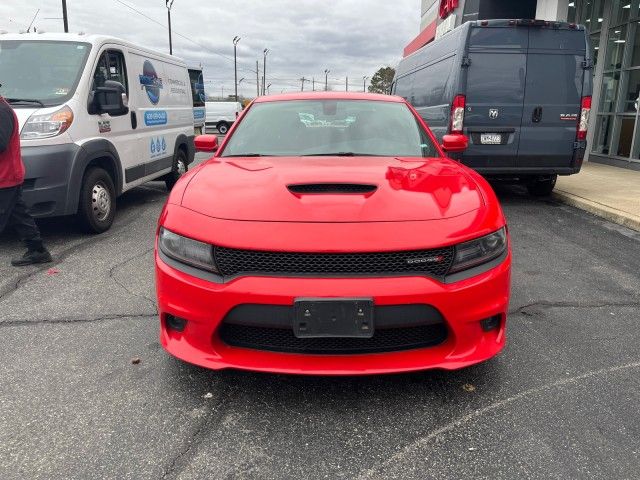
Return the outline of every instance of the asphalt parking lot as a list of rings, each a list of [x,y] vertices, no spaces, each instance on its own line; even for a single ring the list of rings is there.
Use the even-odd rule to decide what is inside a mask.
[[[166,355],[159,345],[154,301],[152,248],[155,223],[167,193],[162,184],[154,182],[123,195],[114,228],[99,237],[80,234],[70,220],[42,221],[44,235],[57,263],[41,268],[14,269],[8,266],[10,257],[21,252],[21,246],[5,233],[0,240],[0,479],[100,478],[129,479],[166,478],[275,478],[494,478],[637,478],[640,467],[640,350],[640,235],[552,201],[533,200],[518,187],[497,187],[510,224],[514,253],[513,286],[506,351],[490,362],[460,371],[357,378],[332,378],[280,376],[229,371],[218,373],[186,365]]]

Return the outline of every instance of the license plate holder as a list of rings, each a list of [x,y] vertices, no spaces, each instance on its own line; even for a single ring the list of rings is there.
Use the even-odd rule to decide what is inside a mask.
[[[295,316],[293,325],[294,335],[298,338],[329,338],[333,337],[352,338],[371,338],[374,334],[373,300],[368,298],[328,299],[301,298],[295,300],[294,305]]]
[[[502,144],[502,135],[498,133],[484,133],[480,135],[480,143],[484,145],[491,145]]]

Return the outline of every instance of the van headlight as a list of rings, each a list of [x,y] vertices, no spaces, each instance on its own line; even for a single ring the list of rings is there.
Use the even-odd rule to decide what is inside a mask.
[[[507,239],[506,228],[504,227],[499,230],[486,236],[464,243],[455,246],[455,253],[453,263],[448,273],[453,273],[468,269],[488,262],[502,255],[507,250]]]
[[[46,114],[34,114],[30,116],[21,131],[21,139],[40,139],[58,136],[68,130],[72,123],[74,118],[72,110],[65,105],[64,107],[52,113]]]
[[[219,271],[215,265],[213,255],[213,247],[212,245],[197,241],[174,233],[162,227],[159,233],[159,247],[162,252],[169,257],[179,262],[201,269],[216,273]]]

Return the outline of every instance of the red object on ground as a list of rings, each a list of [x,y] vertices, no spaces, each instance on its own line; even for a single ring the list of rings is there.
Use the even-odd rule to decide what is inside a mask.
[[[195,241],[190,250],[206,267],[196,268],[179,262],[156,243],[155,260],[161,343],[168,352],[185,361],[212,369],[230,368],[297,374],[346,375],[403,372],[432,368],[457,369],[489,359],[503,350],[510,288],[511,253],[505,220],[496,196],[486,181],[473,171],[445,157],[438,145],[436,157],[328,156],[306,157],[224,157],[225,148],[258,104],[296,100],[360,100],[405,104],[431,139],[436,140],[415,111],[400,97],[324,92],[262,97],[247,108],[212,159],[187,173],[175,186],[160,216],[158,233],[169,234],[177,252],[182,240]],[[351,274],[241,273],[221,275],[223,263],[249,261],[260,270],[307,262],[326,262],[328,258],[347,258],[354,270],[370,263],[368,254],[383,262],[389,261],[378,254],[402,255],[407,264],[437,264],[454,259],[441,276],[417,272]],[[323,339],[303,336],[307,312],[313,324],[318,301],[347,302],[347,310],[357,301],[371,302],[374,337],[354,339],[332,334]],[[502,254],[479,266],[452,273],[465,251],[471,255],[492,247],[497,232],[505,232]],[[310,194],[289,191],[295,186],[316,182],[340,187],[354,184],[373,185],[374,193]],[[211,254],[211,270],[203,258]]]

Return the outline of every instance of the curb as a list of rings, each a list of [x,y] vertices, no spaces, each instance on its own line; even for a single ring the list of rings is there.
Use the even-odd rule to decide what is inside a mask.
[[[640,232],[640,217],[629,213],[567,192],[557,190],[553,192],[553,198],[565,204],[575,207],[612,222]]]

